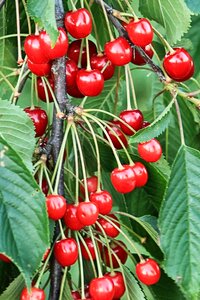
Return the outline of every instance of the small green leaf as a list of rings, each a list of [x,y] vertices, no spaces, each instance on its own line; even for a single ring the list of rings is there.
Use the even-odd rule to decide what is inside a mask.
[[[30,173],[19,156],[9,145],[4,139],[0,137],[0,237],[0,252],[4,253],[11,258],[13,262],[18,268],[22,274],[26,282],[26,284],[30,286],[32,276],[36,271],[46,250],[49,246],[49,228],[44,195],[40,191],[38,186]]]
[[[167,127],[170,121],[170,112],[174,102],[174,100],[172,100],[169,104],[164,110],[149,126],[145,128],[140,130],[133,135],[129,140],[130,145],[131,144],[134,143],[138,143],[148,141],[155,137],[159,136]]]
[[[199,299],[198,294],[200,291],[200,274],[199,263],[200,241],[199,233],[200,231],[200,204],[199,181],[200,159],[200,152],[186,146],[182,146],[178,152],[172,167],[171,175],[163,204],[160,212],[159,221],[161,232],[161,247],[165,255],[164,266],[167,274],[177,282],[189,299]]]
[[[42,27],[46,30],[49,35],[52,42],[52,45],[55,45],[56,41],[58,37],[58,32],[56,24],[55,13],[55,1],[49,0],[44,0],[40,1],[36,0],[28,0],[27,5],[28,12],[31,18]]]
[[[22,290],[25,285],[24,279],[22,275],[19,275],[18,277],[14,279],[6,289],[0,296],[0,300],[12,300],[19,299]]]
[[[197,14],[198,13],[200,13],[200,1],[198,0],[185,0],[185,1],[187,5],[191,11]]]
[[[189,28],[191,20],[190,15],[190,11],[183,0],[175,0],[177,1],[169,0],[142,0],[140,2],[139,9],[143,15],[151,20],[155,20],[165,28],[167,36],[169,43],[173,44],[177,42],[183,35],[183,34],[187,32]]]
[[[33,123],[24,111],[19,107],[14,105],[7,101],[0,101],[0,134],[11,146],[18,154],[29,169],[32,170],[32,155],[34,150],[35,142],[35,135]]]

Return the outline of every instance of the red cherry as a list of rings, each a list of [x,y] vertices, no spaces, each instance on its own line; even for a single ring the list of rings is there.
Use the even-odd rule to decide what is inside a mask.
[[[24,44],[24,48],[25,52],[27,55],[29,60],[30,60],[35,64],[45,64],[49,61],[47,57],[45,57],[44,52],[41,46],[40,42],[39,35],[30,35],[26,37]]]
[[[0,260],[6,262],[6,263],[10,263],[11,262],[10,258],[9,258],[5,255],[1,253],[0,254]]]
[[[148,180],[148,173],[146,168],[142,163],[138,162],[136,162],[132,167],[135,173],[136,179],[136,187],[141,187],[145,185],[146,185],[146,184]]]
[[[79,220],[77,214],[77,210],[78,206],[72,204],[68,204],[67,207],[64,217],[64,220],[66,227],[72,230],[80,230],[84,227],[82,223]]]
[[[147,19],[143,18],[140,19],[134,22],[134,20],[129,23],[126,28],[129,37],[132,42],[136,45],[142,47],[144,47],[152,42],[153,38],[153,29],[151,24]]]
[[[91,255],[93,260],[97,259],[96,258],[95,250],[94,245],[91,238],[90,237],[86,237],[85,239],[84,237],[84,240],[87,245],[87,247]],[[90,260],[90,258],[86,249],[84,245],[84,244],[81,243],[81,251],[82,255],[86,260]],[[98,246],[100,253],[102,252],[102,245],[99,241]]]
[[[157,283],[159,280],[161,275],[160,268],[156,261],[150,258],[143,261],[142,261],[136,265],[136,273],[139,280],[143,283],[147,285],[151,285]]]
[[[84,96],[79,90],[76,83],[72,86],[68,85],[67,88],[67,93],[71,96],[77,98],[83,98]]]
[[[51,250],[50,249],[49,247],[45,252],[43,256],[42,262],[43,260],[43,262],[46,261],[47,257],[48,257]]]
[[[37,89],[39,98],[44,102],[47,102],[46,94],[45,93],[45,89],[41,78],[38,77],[37,80]],[[52,78],[51,77],[47,77],[47,79],[52,89],[53,91],[54,89],[54,82]],[[53,102],[53,98],[51,93],[50,90],[46,84],[46,86],[47,90],[49,99],[49,102]]]
[[[91,281],[89,285],[89,290],[91,297],[95,300],[112,300],[114,295],[114,285],[111,279],[103,276],[103,277],[96,278]]]
[[[114,227],[111,223],[112,222],[117,226],[120,228],[120,223],[118,221],[117,217],[115,215],[111,214],[109,215],[107,216],[109,216],[113,219],[114,219],[117,221],[111,220],[111,222],[108,221],[102,218],[99,218],[98,221],[99,222],[101,226],[104,230],[107,236],[114,238],[118,236],[119,234],[119,230]],[[101,232],[101,228],[100,228],[97,223],[96,225],[96,229]]]
[[[80,8],[75,11],[69,11],[65,14],[64,23],[67,30],[74,38],[79,39],[87,37],[91,32],[92,30],[92,19],[90,14],[88,10],[84,8]]]
[[[96,221],[98,217],[99,212],[98,208],[96,204],[91,202],[80,202],[77,209],[77,216],[79,220],[83,225],[88,226],[93,225]]]
[[[125,122],[136,131],[142,128],[143,120],[143,115],[141,111],[136,109],[132,110],[126,110],[121,112],[119,116]],[[126,126],[125,124],[121,123],[121,128],[125,134],[130,135],[130,136],[134,134],[134,131],[133,131]]]
[[[40,64],[36,64],[32,62],[28,59],[27,64],[28,67],[31,72],[36,75],[41,77],[42,76],[48,76],[50,74],[51,70],[51,64],[49,63]]]
[[[110,125],[111,129],[107,127],[106,126],[106,130],[113,144],[116,149],[122,149],[123,147],[119,140],[118,141],[118,137],[126,148],[128,147],[128,142],[126,137],[122,131],[121,128],[121,122],[119,125],[119,121],[114,121],[114,120],[109,122],[109,127]],[[108,139],[106,135],[104,133],[104,137],[107,139]]]
[[[45,55],[48,59],[53,60],[60,57],[64,56],[67,52],[68,48],[68,38],[66,33],[64,29],[62,28],[58,28],[59,34],[58,38],[54,47],[52,49],[51,45],[51,41],[49,35],[45,32],[47,31],[41,31],[39,36],[40,38],[40,43],[44,53],[45,53]]]
[[[46,203],[48,215],[50,219],[54,220],[58,220],[62,218],[63,218],[64,215],[66,211],[67,206],[66,201],[66,200],[63,196],[59,195],[55,195],[51,194],[46,197]]]
[[[49,188],[47,180],[44,178],[42,180],[42,192],[47,196]]]
[[[136,65],[145,65],[146,63],[144,59],[139,52],[135,49],[133,49],[133,55],[132,60],[131,62]],[[147,55],[148,55],[150,59],[151,58],[153,57],[154,53],[152,49],[151,44],[150,44],[143,47],[142,48]]]
[[[37,137],[42,136],[45,132],[48,122],[48,118],[46,112],[42,109],[38,107],[31,109],[31,107],[28,107],[24,109],[24,110],[32,120],[34,125],[36,134],[35,136]]]
[[[76,77],[78,70],[77,64],[72,60],[71,59],[67,59],[66,64],[66,78],[67,90],[69,86],[74,86],[76,83]]]
[[[123,165],[123,169],[117,168],[114,169],[111,174],[111,181],[113,185],[114,188],[120,193],[128,193],[134,190],[136,186],[136,176],[132,168],[132,166],[128,165]]]
[[[89,177],[86,179],[88,192],[89,194],[92,193],[96,192],[97,190],[98,180],[97,176],[93,176]],[[85,195],[85,190],[84,181],[82,178],[81,182],[84,183],[80,185],[80,190],[83,195]]]
[[[143,121],[142,128],[148,127],[151,123],[147,121]]]
[[[139,143],[138,146],[138,152],[141,158],[148,162],[155,162],[159,160],[162,155],[162,148],[158,140],[156,139],[150,139],[152,140],[143,143]]]
[[[189,53],[183,48],[173,48],[174,52],[172,53],[167,53],[164,58],[163,65],[165,70],[169,77],[176,81],[180,82],[185,81],[192,77],[194,73],[194,65],[193,60]]]
[[[113,300],[121,298],[125,292],[125,290],[126,290],[124,281],[123,276],[121,272],[114,272],[114,274],[112,273],[106,273],[104,276],[111,279],[114,285],[114,289],[115,291]]]
[[[78,258],[78,247],[76,241],[72,238],[67,238],[56,242],[54,248],[54,254],[56,259],[60,265],[64,267],[73,265],[76,261]]]
[[[92,69],[98,69],[99,71],[103,71],[102,70],[108,62],[110,62],[109,63],[105,69],[102,74],[104,78],[104,80],[109,80],[113,76],[115,71],[115,67],[108,59],[105,54],[99,53],[101,54],[94,54],[91,58],[91,65]]]
[[[45,300],[46,298],[44,290],[34,287],[31,287],[29,292],[28,288],[25,287],[22,291],[20,296],[20,300]]]
[[[105,46],[105,53],[107,57],[114,65],[121,66],[128,64],[130,61],[131,63],[132,55],[132,51],[131,47],[126,39],[122,37],[119,37],[114,40],[106,43]]]
[[[77,72],[76,82],[78,87],[78,88],[82,94],[86,96],[90,96],[90,97],[99,95],[102,91],[104,87],[104,79],[102,73],[98,70],[88,70],[82,69]]]
[[[117,241],[121,244],[117,244],[112,242],[110,245],[111,248],[117,256],[121,263],[121,264],[125,264],[126,261],[128,256],[127,252],[123,249],[125,248],[125,249],[127,248],[125,244],[123,242],[119,241]],[[102,251],[105,264],[110,267],[110,262],[108,248],[105,246],[104,246]],[[119,264],[117,260],[113,254],[111,254],[113,266],[114,268],[118,268],[119,266]]]
[[[78,64],[79,57],[80,53],[80,49],[82,40],[76,40],[72,42],[71,42],[68,49],[67,56],[71,59],[77,64]],[[85,68],[87,64],[87,58],[86,51],[86,47],[84,46],[82,50],[81,65],[82,68]],[[92,57],[92,55],[97,53],[97,49],[95,44],[91,41],[89,39],[89,49],[90,57]]]
[[[90,196],[90,201],[94,203],[98,206],[99,212],[101,214],[106,215],[110,212],[112,208],[112,204],[113,202],[111,194],[108,191],[104,190],[100,190],[102,191],[91,193]]]
[[[77,291],[73,291],[72,290],[71,295],[74,300],[78,300],[81,299],[81,296],[79,292]]]

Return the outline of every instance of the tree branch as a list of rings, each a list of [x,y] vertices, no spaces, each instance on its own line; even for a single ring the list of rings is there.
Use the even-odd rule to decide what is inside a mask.
[[[6,2],[6,0],[0,0],[0,11]]]

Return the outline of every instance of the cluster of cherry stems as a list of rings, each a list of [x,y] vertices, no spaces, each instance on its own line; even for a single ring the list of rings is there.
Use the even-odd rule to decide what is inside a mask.
[[[52,252],[59,264],[63,267],[71,266],[79,259],[79,263],[82,264],[82,257],[92,263],[95,277],[85,288],[83,275],[81,293],[77,290],[72,292],[73,299],[86,299],[103,300],[120,299],[126,291],[126,284],[122,266],[126,262],[129,252],[125,244],[121,241],[116,241],[115,238],[121,233],[128,239],[121,229],[120,223],[115,214],[111,213],[113,202],[112,195],[101,187],[99,171],[97,176],[86,177],[83,173],[84,180],[80,181],[78,202],[74,204],[68,204],[63,196],[56,194],[51,187],[52,194],[48,192],[50,181],[43,180],[43,191],[46,195],[46,205],[49,218],[55,221],[59,220],[61,228],[61,235],[55,243],[52,250],[48,249],[44,256],[43,261],[46,265]],[[105,44],[104,53],[98,51],[94,43],[87,39],[92,30],[92,20],[90,12],[86,8],[75,9],[66,13],[64,20],[65,28],[58,28],[59,36],[53,49],[48,34],[43,30],[36,34],[29,35],[25,40],[24,48],[28,58],[27,64],[31,72],[38,76],[37,81],[38,97],[45,102],[56,101],[53,93],[54,87],[54,80],[51,74],[51,64],[54,59],[67,55],[66,66],[66,83],[68,95],[78,98],[97,96],[102,92],[105,80],[109,80],[114,74],[116,66],[125,66],[131,62],[137,65],[142,65],[146,63],[137,50],[132,49],[129,42],[123,37],[113,38]],[[111,146],[118,165],[111,173],[111,181],[116,191],[123,194],[131,192],[136,188],[144,186],[148,180],[148,174],[144,165],[140,162],[133,162],[127,152],[128,142],[127,136],[131,136],[137,131],[149,125],[144,119],[141,111],[137,109],[132,109],[129,102],[127,110],[122,111],[118,117],[110,114],[115,119],[106,122],[90,114],[90,110],[78,108],[76,112],[76,119],[72,116],[68,117],[68,128],[71,128],[81,154],[80,146],[75,125],[85,122],[96,143],[96,135],[90,124],[89,119],[94,122],[102,129],[104,140]],[[194,74],[194,66],[192,58],[184,48],[173,48],[165,56],[163,62],[164,70],[171,79],[180,82],[188,79]],[[142,48],[151,59],[153,55],[151,43],[153,39],[153,29],[149,21],[144,18],[139,19],[135,16],[122,23],[130,39],[133,44]],[[160,269],[156,261],[152,259],[143,259],[137,250],[141,262],[136,264],[136,275],[142,283],[149,285],[157,283],[160,277]],[[162,152],[161,144],[155,139],[138,144],[138,152],[141,158],[148,162],[155,162],[160,159]],[[31,118],[35,127],[36,137],[44,136],[48,123],[47,113],[39,107],[28,107],[24,110]],[[44,290],[38,287],[42,274],[30,291],[25,287],[21,294],[21,300],[34,299],[45,299]],[[122,165],[115,149],[124,149],[130,164]],[[112,270],[108,273],[102,274],[100,260]],[[69,44],[66,30],[75,40]],[[7,262],[11,260],[1,253],[0,258]],[[98,276],[93,263],[97,259]],[[63,231],[61,220],[62,218],[67,230]],[[123,272],[113,270],[120,267]],[[82,159],[82,167],[84,172],[84,164]],[[98,169],[101,163],[98,159]]]

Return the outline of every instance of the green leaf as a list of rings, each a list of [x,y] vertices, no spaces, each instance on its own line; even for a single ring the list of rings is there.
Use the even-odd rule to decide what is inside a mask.
[[[0,296],[0,300],[10,300],[19,299],[22,290],[25,285],[24,279],[22,275],[19,275],[18,277],[13,280],[7,288]]]
[[[185,1],[187,5],[191,11],[197,14],[198,13],[200,13],[200,4],[199,0],[185,0]]]
[[[0,137],[0,237],[0,252],[4,253],[11,258],[13,262],[18,268],[22,274],[28,286],[31,282],[31,278],[39,266],[44,253],[49,246],[49,232],[48,221],[44,196],[30,173],[19,156],[9,145],[4,139]]]
[[[64,288],[62,296],[62,300],[73,300],[73,299],[70,288],[68,281],[69,280],[66,280],[64,286]]]
[[[49,35],[52,42],[52,45],[55,45],[56,41],[58,37],[58,33],[55,16],[55,1],[49,0],[39,0],[41,1],[35,0],[28,0],[27,5],[28,12],[31,18],[42,27],[46,30]]]
[[[150,140],[155,137],[159,136],[167,127],[170,121],[170,116],[171,116],[170,112],[174,102],[174,100],[172,100],[164,110],[149,126],[145,128],[140,130],[133,135],[129,140],[130,145],[131,144],[133,143],[137,143],[144,142]]]
[[[33,123],[24,111],[19,107],[14,105],[7,101],[0,101],[0,134],[11,146],[18,154],[29,169],[32,170],[32,155],[34,150],[35,142],[35,135]]]
[[[189,28],[191,19],[190,18],[190,11],[183,0],[175,0],[177,1],[169,0],[141,0],[139,8],[143,15],[151,20],[155,20],[164,27],[166,31],[166,35],[169,43],[173,44],[183,36],[183,34],[187,32]]]
[[[164,266],[167,274],[176,281],[183,290],[189,299],[199,299],[198,294],[200,291],[200,274],[199,263],[200,241],[199,235],[200,229],[200,204],[199,181],[200,159],[200,152],[186,146],[182,146],[176,156],[172,169],[171,175],[163,204],[160,213],[159,221],[161,232],[161,246],[165,255]]]
[[[142,290],[134,276],[131,272],[127,267],[123,267],[123,269],[127,286],[127,290],[123,297],[122,296],[122,300],[126,300],[128,299],[127,294],[129,295],[129,299],[132,300],[132,299],[137,300],[145,300],[146,298]]]

